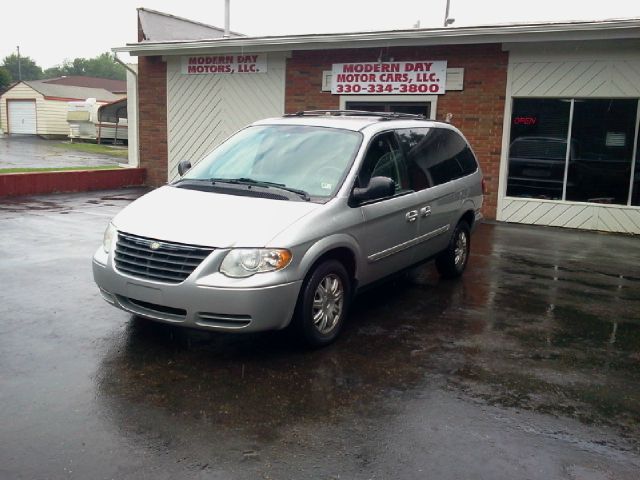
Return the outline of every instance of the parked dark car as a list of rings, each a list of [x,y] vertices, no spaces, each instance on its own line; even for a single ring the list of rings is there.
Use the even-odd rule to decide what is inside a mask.
[[[507,196],[553,199],[562,199],[563,184],[566,159],[566,150],[567,142],[566,138],[527,136],[516,138],[511,144],[509,150],[509,165],[507,191]],[[575,158],[575,143],[571,145],[570,160]]]

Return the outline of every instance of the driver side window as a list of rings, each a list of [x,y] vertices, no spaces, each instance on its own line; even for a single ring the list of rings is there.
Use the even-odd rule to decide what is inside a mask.
[[[410,190],[409,185],[406,163],[403,155],[395,136],[392,132],[387,132],[374,137],[370,143],[361,168],[358,178],[359,187],[367,187],[371,178],[378,176],[391,178],[394,182],[396,187],[395,189],[396,193],[401,193],[404,191]]]

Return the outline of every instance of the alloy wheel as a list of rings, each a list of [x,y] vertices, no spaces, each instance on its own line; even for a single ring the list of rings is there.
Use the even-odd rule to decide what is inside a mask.
[[[316,329],[322,334],[329,334],[337,324],[342,314],[344,302],[344,286],[339,276],[332,273],[324,277],[319,283],[314,294],[312,309],[312,313],[313,323]]]
[[[455,244],[454,255],[454,261],[456,266],[460,266],[464,265],[467,257],[468,251],[468,241],[467,237],[466,232],[461,230],[458,234]]]

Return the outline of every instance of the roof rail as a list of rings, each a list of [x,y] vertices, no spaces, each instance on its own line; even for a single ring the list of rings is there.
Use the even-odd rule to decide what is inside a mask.
[[[377,117],[381,120],[400,119],[426,119],[426,115],[395,112],[378,112],[359,110],[308,110],[304,111],[300,111],[290,114],[285,114],[284,117],[294,117],[317,116],[362,116]]]

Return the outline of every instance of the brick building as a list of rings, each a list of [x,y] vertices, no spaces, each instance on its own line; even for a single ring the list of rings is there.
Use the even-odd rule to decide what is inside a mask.
[[[139,11],[139,42],[115,49],[140,57],[138,75],[140,166],[147,168],[149,181],[157,186],[177,178],[177,164],[184,159],[194,163],[238,129],[257,119],[312,109],[362,109],[420,113],[437,120],[449,120],[466,134],[480,161],[487,183],[484,216],[504,221],[640,233],[640,161],[638,157],[638,133],[640,86],[640,21],[636,19],[602,21],[405,30],[377,32],[269,37],[224,36],[221,29],[143,9]],[[408,77],[384,76],[377,72],[409,72]],[[375,72],[362,77],[341,75],[337,72],[368,72]],[[419,65],[426,65],[423,75],[412,71]]]

